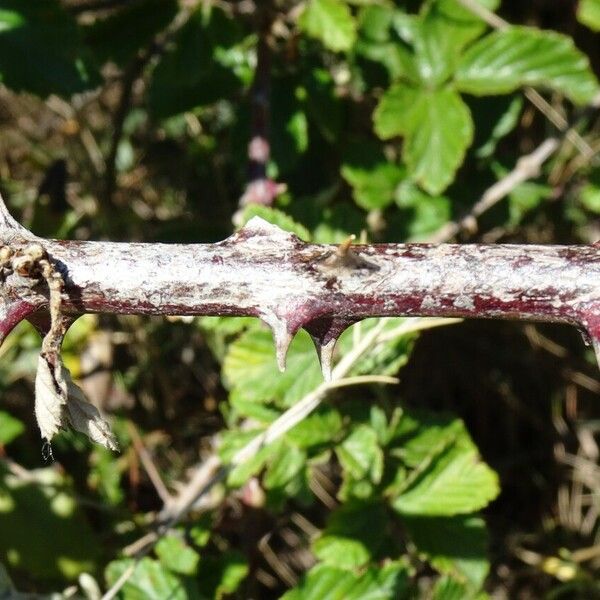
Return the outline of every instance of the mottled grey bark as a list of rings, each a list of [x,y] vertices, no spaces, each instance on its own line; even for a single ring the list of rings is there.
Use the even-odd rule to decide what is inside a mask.
[[[519,319],[571,323],[587,330],[597,349],[600,336],[600,248],[593,246],[474,245],[381,244],[343,247],[309,244],[256,217],[241,230],[221,243],[189,245],[62,241],[38,239],[13,220],[2,203],[0,207],[0,243],[18,254],[32,242],[41,243],[54,267],[63,275],[62,312],[73,315],[91,312],[163,315],[247,315],[261,317],[273,330],[279,363],[283,369],[288,343],[299,328],[304,327],[315,340],[325,372],[329,372],[333,345],[343,329],[362,318],[381,316],[429,316]],[[9,269],[0,277],[0,341],[19,321],[48,306],[48,290],[43,280],[36,280]]]

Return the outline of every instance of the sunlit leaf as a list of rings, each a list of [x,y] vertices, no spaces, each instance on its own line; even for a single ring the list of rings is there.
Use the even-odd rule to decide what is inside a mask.
[[[456,74],[456,84],[461,91],[477,95],[488,95],[508,93],[527,85],[545,88],[560,92],[577,104],[583,104],[589,102],[599,90],[598,82],[591,70],[586,56],[576,48],[571,38],[551,31],[542,31],[532,28],[514,26],[491,33],[470,47],[462,58]]]
[[[375,567],[368,569],[359,575],[349,571],[323,564],[319,564],[311,569],[294,589],[289,591],[282,596],[282,600],[336,600],[401,600],[409,597],[409,586],[408,575],[404,566],[397,563],[389,563],[381,568]]]
[[[356,38],[356,24],[354,18],[346,4],[340,0],[310,0],[300,18],[299,24],[301,29],[311,36],[320,40],[329,49],[335,51],[345,51],[350,50]]]
[[[389,89],[382,98],[374,114],[375,131],[383,140],[398,136],[404,136],[403,157],[413,178],[427,191],[432,194],[439,194],[453,181],[456,171],[461,164],[473,136],[473,125],[469,109],[458,94],[450,88],[431,90],[416,88],[404,85],[396,85]]]

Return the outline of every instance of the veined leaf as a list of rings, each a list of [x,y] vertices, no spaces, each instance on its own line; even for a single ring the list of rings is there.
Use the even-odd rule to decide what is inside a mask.
[[[413,30],[413,42],[416,53],[416,62],[420,74],[421,80],[430,84],[439,85],[448,79],[454,72],[458,63],[461,52],[467,44],[478,37],[486,29],[486,24],[469,10],[465,8],[456,0],[440,0],[430,3],[424,3],[424,9]],[[498,6],[497,0],[482,2],[490,11]]]
[[[296,587],[285,594],[281,600],[345,600],[401,600],[409,597],[409,584],[408,575],[404,566],[397,563],[390,563],[381,568],[370,568],[360,575],[334,567],[322,564],[318,564],[307,573]]]
[[[448,87],[436,90],[419,89],[403,85],[396,85],[389,89],[382,98],[374,114],[375,131],[383,139],[388,139],[397,135],[405,136],[403,157],[413,178],[427,191],[432,194],[439,194],[452,182],[456,171],[462,162],[473,137],[473,125],[470,112],[458,93]]]
[[[275,359],[274,348],[271,333],[266,328],[258,327],[247,331],[229,346],[223,365],[223,374],[227,386],[231,391],[232,397],[239,397],[247,401],[262,402],[276,401],[283,406],[289,406],[315,388],[322,380],[312,341],[306,332],[301,331],[297,334],[290,347],[287,358],[287,368],[283,374],[278,371]]]
[[[350,50],[356,39],[356,23],[347,5],[339,0],[309,0],[308,4],[301,16],[299,23],[300,28],[309,35],[320,40],[327,48],[333,51],[345,51]]]
[[[517,26],[491,33],[470,47],[463,56],[456,73],[456,84],[461,91],[478,95],[487,95],[508,93],[527,85],[551,89],[560,92],[577,104],[589,102],[599,89],[598,82],[590,69],[589,62],[586,56],[576,48],[571,38],[553,32]]]
[[[392,503],[393,507],[404,515],[447,516],[472,512],[483,508],[499,494],[498,476],[479,457],[476,449],[473,444],[455,443],[449,445],[433,458],[425,461],[421,468],[417,467],[414,477],[409,476],[406,487]]]

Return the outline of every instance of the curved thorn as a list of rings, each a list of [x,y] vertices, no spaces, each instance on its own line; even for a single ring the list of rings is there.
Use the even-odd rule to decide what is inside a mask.
[[[358,321],[358,319],[353,319],[334,317],[322,317],[313,320],[303,326],[303,327],[310,335],[315,346],[320,363],[323,376],[326,381],[331,381],[332,373],[334,351],[338,340],[344,330]]]
[[[337,343],[337,339],[331,339],[328,343],[321,344],[315,337],[311,336],[315,345],[320,364],[323,377],[326,382],[330,382],[332,380],[333,360],[334,351]]]
[[[290,329],[288,322],[273,313],[263,313],[260,317],[271,329],[274,341],[277,365],[280,371],[284,373],[286,366],[286,359],[288,350],[296,331]]]

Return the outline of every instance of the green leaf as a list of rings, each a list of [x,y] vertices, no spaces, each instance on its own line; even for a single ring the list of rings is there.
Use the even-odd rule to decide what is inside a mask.
[[[346,600],[401,600],[409,597],[409,582],[407,573],[404,566],[397,563],[389,563],[381,568],[374,567],[366,570],[360,575],[325,564],[319,564],[314,567],[305,575],[297,586],[282,596],[281,600]]]
[[[134,559],[122,559],[113,561],[108,564],[105,573],[108,587],[112,585],[134,564],[136,566],[121,591],[120,596],[123,600],[163,600],[167,598],[171,600],[189,600],[189,596],[184,582],[181,578],[172,573],[157,561],[147,557],[141,559],[136,565]]]
[[[253,216],[258,216],[286,231],[293,233],[304,241],[310,241],[310,232],[302,225],[293,220],[290,216],[279,210],[267,206],[256,204],[250,204],[244,209],[241,221],[241,226],[247,223]]]
[[[486,29],[486,24],[456,0],[440,0],[429,3],[424,3],[421,18],[417,21],[413,30],[413,42],[416,54],[416,64],[422,81],[430,85],[439,85],[448,80],[454,72],[458,64],[462,50],[467,44],[478,37]],[[486,8],[492,9],[498,6],[499,2],[481,2],[490,5]]]
[[[309,35],[321,41],[325,47],[333,51],[347,51],[351,49],[356,39],[356,23],[348,7],[339,0],[309,0],[308,4],[301,16],[299,22],[300,29]]]
[[[283,444],[277,453],[272,459],[266,471],[263,481],[266,489],[284,488],[289,482],[297,476],[306,464],[307,457],[305,452],[293,444]]]
[[[395,190],[405,175],[404,170],[399,166],[387,161],[383,154],[381,145],[366,140],[362,140],[348,145],[345,151],[341,171],[342,177],[353,187],[353,196],[358,206],[366,210],[382,209],[389,205],[393,202]]]
[[[600,31],[600,0],[579,0],[577,11],[577,18],[579,22],[585,25],[594,31]]]
[[[457,439],[449,444],[436,455],[423,461],[409,477],[405,488],[392,503],[394,508],[404,515],[439,516],[449,516],[472,512],[483,508],[499,494],[498,477],[479,457],[476,448],[470,443]]]
[[[10,414],[4,411],[0,411],[0,445],[5,445],[10,443],[24,432],[25,428],[24,424]]]
[[[99,83],[100,79],[98,74],[86,59],[81,41],[80,32],[75,21],[57,0],[1,0],[0,5],[0,82],[13,90],[31,92],[43,97],[53,94],[68,96],[90,89]]]
[[[282,407],[290,406],[316,387],[322,380],[312,341],[307,333],[302,330],[297,334],[290,347],[287,358],[287,367],[285,373],[280,373],[276,365],[274,349],[271,333],[265,328],[254,328],[245,332],[229,346],[223,365],[224,384],[230,389],[233,399],[241,398],[247,401],[260,402],[274,401]]]
[[[488,95],[508,93],[527,85],[545,88],[560,92],[577,104],[584,104],[590,101],[598,91],[598,83],[590,68],[588,58],[576,48],[571,38],[554,32],[516,26],[491,33],[470,47],[463,56],[456,74],[456,84],[461,91],[477,95]]]
[[[248,564],[244,558],[240,553],[233,551],[226,551],[216,557],[212,556],[203,556],[200,566],[198,576],[199,588],[206,598],[210,598],[216,600],[220,600],[229,594],[233,594],[238,588],[249,572]]]
[[[451,200],[445,196],[432,196],[423,192],[413,182],[406,180],[396,189],[396,203],[402,210],[402,220],[405,225],[405,235],[406,241],[419,241],[436,231],[451,218]]]
[[[197,571],[200,557],[196,551],[186,544],[184,540],[180,537],[175,535],[167,535],[160,538],[155,547],[155,552],[163,566],[173,572],[185,575],[195,575]]]
[[[449,88],[434,90],[419,89],[404,85],[396,85],[389,89],[382,97],[374,113],[375,132],[384,140],[399,135],[404,136],[403,157],[413,178],[427,191],[432,194],[439,194],[451,183],[459,166],[462,162],[473,135],[473,125],[469,109],[456,92]]]
[[[103,19],[97,19],[83,30],[86,44],[91,47],[98,61],[102,64],[110,60],[121,66],[131,60],[139,49],[149,44],[155,34],[162,29],[166,27],[176,14],[178,6],[176,0],[143,0],[129,3],[120,10]]]
[[[172,46],[162,57],[153,73],[148,95],[149,105],[152,112],[157,118],[165,118],[212,103],[222,98],[230,97],[240,88],[240,81],[233,70],[220,61],[221,49],[235,45],[240,39],[238,24],[218,9],[205,10],[201,8],[195,11],[188,21],[175,35]]]
[[[325,405],[321,405],[317,410],[306,417],[297,425],[289,431],[286,437],[301,448],[309,449],[333,442],[342,429],[342,419],[340,414],[337,410]]]
[[[350,501],[343,504],[330,514],[327,524],[320,537],[313,542],[312,549],[316,557],[327,564],[345,569],[360,567],[371,561],[375,560],[376,553],[383,543],[388,521],[386,510],[383,504],[371,502]]]
[[[100,552],[100,545],[72,492],[70,482],[56,469],[42,469],[30,471],[34,481],[23,481],[9,474],[0,466],[0,517],[0,557],[8,566],[39,578],[59,578],[74,579],[83,571],[94,571]],[[53,543],[49,552],[48,539]]]
[[[485,522],[480,517],[470,515],[454,517],[403,517],[403,522],[419,553],[425,556],[434,568],[443,574],[449,575],[463,584],[467,585],[472,590],[478,590],[483,584],[489,570],[489,561],[487,557],[488,537]]]
[[[374,483],[378,483],[381,479],[383,468],[383,453],[378,443],[376,432],[370,427],[366,425],[357,425],[344,441],[336,447],[336,453],[346,475],[355,480],[367,478]]]

